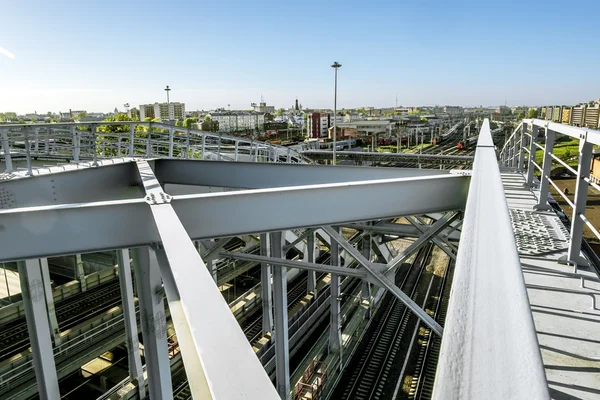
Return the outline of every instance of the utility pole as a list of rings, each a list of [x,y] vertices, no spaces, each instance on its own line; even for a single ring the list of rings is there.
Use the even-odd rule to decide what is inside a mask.
[[[336,150],[337,144],[336,146],[337,136],[336,118],[337,112],[337,74],[338,70],[342,65],[335,61],[331,66],[335,71],[334,76],[335,74],[334,83],[334,121],[333,144],[333,165],[336,165]]]
[[[170,119],[170,104],[169,93],[171,90],[169,86],[167,85],[165,89],[167,97],[167,114],[169,121]]]

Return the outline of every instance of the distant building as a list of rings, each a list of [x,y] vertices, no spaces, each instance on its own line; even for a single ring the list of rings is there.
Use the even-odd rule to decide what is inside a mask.
[[[448,114],[452,116],[460,115],[463,114],[463,108],[459,106],[446,106],[443,108],[443,112]]]
[[[253,111],[261,113],[274,113],[275,111],[275,107],[273,106],[267,106],[266,103],[261,101],[259,104],[253,103],[251,103],[251,107],[253,108]]]
[[[140,105],[139,111],[140,115],[140,120],[143,120],[142,121],[146,118],[151,118],[151,119],[155,118],[154,107],[154,105],[150,104],[143,104],[145,105]]]
[[[136,108],[135,107],[131,109],[127,112],[129,118],[133,119],[138,118],[136,119],[141,119],[140,116],[140,111]]]
[[[213,121],[218,122],[219,132],[231,132],[248,131],[263,130],[265,122],[265,114],[261,112],[241,112],[221,110],[217,110],[207,114]]]
[[[308,114],[307,125],[307,131],[309,138],[324,138],[328,137],[328,130],[332,123],[331,119],[331,115],[328,113],[313,112]]]
[[[182,120],[185,116],[185,104],[177,102],[172,102],[168,103],[162,103],[146,104],[140,105],[140,119],[142,120],[148,117],[153,118],[159,118],[165,120]]]

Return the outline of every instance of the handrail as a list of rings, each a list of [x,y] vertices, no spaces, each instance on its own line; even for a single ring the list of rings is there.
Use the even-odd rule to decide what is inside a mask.
[[[530,399],[548,398],[548,389],[534,325],[501,178],[494,148],[487,145],[491,140],[489,122],[486,118],[481,128],[464,216],[461,239],[457,257],[452,292],[450,297],[433,394],[433,399],[505,399],[509,398]]]

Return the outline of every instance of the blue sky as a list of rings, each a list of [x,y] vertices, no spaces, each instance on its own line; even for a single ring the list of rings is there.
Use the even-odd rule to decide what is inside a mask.
[[[399,105],[440,104],[476,105],[569,104],[600,98],[598,18],[600,14],[600,0],[584,0],[577,2],[516,0],[494,1],[426,1],[405,3],[401,1],[306,1],[302,2],[196,1],[54,1],[0,0],[3,18],[0,27],[0,111],[39,112],[81,109],[106,112],[127,102],[133,105],[164,100],[164,85],[172,86],[171,101],[183,101],[189,110],[226,107],[246,109],[263,95],[268,104],[288,108],[297,97],[302,105],[313,108],[333,106],[333,60],[343,65],[339,72],[338,107],[393,106],[397,95]]]

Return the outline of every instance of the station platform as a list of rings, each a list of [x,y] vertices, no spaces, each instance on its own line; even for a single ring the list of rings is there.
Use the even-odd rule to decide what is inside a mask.
[[[570,234],[554,211],[534,211],[534,206],[538,204],[539,192],[525,187],[526,178],[520,173],[503,171],[501,175],[519,254],[551,397],[558,400],[567,399],[600,399],[600,308],[595,304],[600,294],[600,282],[593,267],[579,267],[576,273],[572,267],[558,262],[559,258],[567,254]]]

